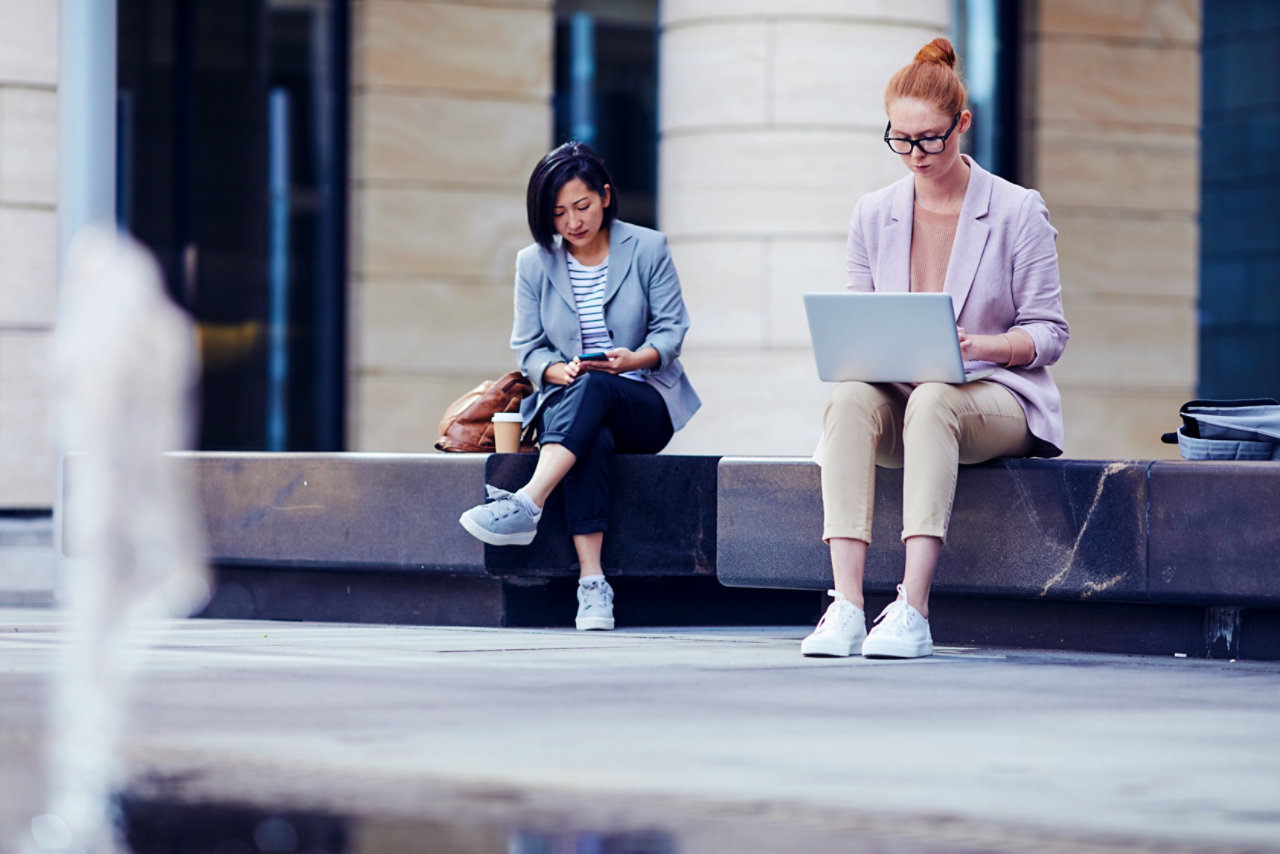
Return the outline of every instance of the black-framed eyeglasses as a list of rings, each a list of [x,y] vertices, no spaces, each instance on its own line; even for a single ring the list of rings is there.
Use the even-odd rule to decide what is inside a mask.
[[[922,137],[918,139],[914,139],[903,137],[890,137],[891,121],[886,126],[884,140],[893,152],[900,155],[909,155],[915,146],[919,146],[922,151],[927,154],[937,154],[944,151],[947,140],[957,126],[961,113],[957,113],[947,131],[941,136]]]

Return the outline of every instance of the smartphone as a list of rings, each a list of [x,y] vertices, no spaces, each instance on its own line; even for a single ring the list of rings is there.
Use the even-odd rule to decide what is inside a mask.
[[[590,351],[581,354],[576,358],[580,361],[600,361],[607,360],[607,354],[603,351]]]

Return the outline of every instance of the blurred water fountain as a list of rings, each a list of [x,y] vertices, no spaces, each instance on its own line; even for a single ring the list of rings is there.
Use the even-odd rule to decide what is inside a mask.
[[[58,585],[68,619],[69,640],[50,704],[46,813],[33,819],[25,850],[106,854],[126,850],[119,838],[114,798],[125,777],[117,749],[127,713],[128,688],[145,651],[142,636],[154,640],[157,620],[187,615],[207,602],[209,587],[191,491],[162,453],[190,447],[196,369],[195,340],[190,319],[167,298],[157,264],[139,244],[109,229],[93,228],[82,231],[71,244],[61,284],[57,350],[59,448],[76,456],[75,478],[63,500],[62,518],[75,524],[75,556],[65,559]]]

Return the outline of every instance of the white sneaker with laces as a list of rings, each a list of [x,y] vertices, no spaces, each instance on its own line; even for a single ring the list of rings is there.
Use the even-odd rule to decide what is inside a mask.
[[[593,575],[579,581],[577,595],[579,606],[575,622],[578,631],[593,630],[612,630],[615,626],[612,607],[614,595],[612,588],[602,575]]]
[[[933,647],[929,623],[918,610],[909,604],[904,587],[898,584],[897,591],[900,597],[888,605],[876,619],[875,624],[867,635],[862,647],[862,656],[872,658],[915,658],[932,655]]]
[[[806,656],[822,656],[845,657],[857,654],[862,651],[864,640],[867,636],[864,611],[851,603],[844,595],[833,589],[827,592],[834,599],[812,633],[801,642],[801,653]]]

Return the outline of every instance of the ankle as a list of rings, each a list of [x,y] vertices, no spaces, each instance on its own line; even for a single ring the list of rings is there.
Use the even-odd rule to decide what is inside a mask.
[[[538,502],[532,495],[523,488],[513,494],[516,501],[531,515],[536,517],[540,515],[542,508],[542,502]]]
[[[837,587],[834,592],[839,595],[834,597],[839,601],[843,600],[860,610],[865,610],[865,604],[863,595],[861,590],[853,591],[847,591],[841,590]]]
[[[900,595],[897,600],[906,604],[918,613],[923,619],[928,620],[929,614],[928,605],[927,601],[921,602],[911,601],[908,597]]]

